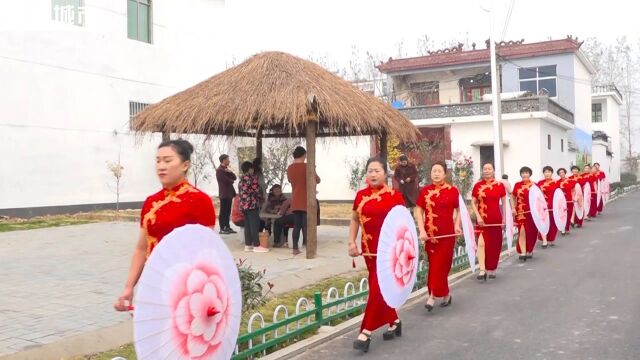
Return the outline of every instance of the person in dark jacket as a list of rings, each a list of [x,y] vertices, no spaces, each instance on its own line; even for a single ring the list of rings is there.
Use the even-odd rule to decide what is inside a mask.
[[[221,164],[216,171],[216,177],[219,189],[220,207],[219,224],[220,222],[220,234],[229,234],[235,233],[237,232],[230,227],[230,217],[233,198],[237,195],[234,186],[234,182],[236,181],[237,177],[229,167],[230,162],[228,154],[222,154],[219,158]]]

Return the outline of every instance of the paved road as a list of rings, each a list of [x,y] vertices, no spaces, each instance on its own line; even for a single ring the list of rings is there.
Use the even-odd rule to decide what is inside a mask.
[[[640,191],[611,203],[604,214],[567,237],[560,238],[556,247],[547,249],[536,248],[533,260],[522,264],[512,257],[502,264],[497,279],[483,285],[470,277],[452,288],[453,306],[445,309],[438,308],[428,314],[421,303],[405,309],[401,314],[404,324],[404,337],[383,343],[380,332],[375,333],[369,354],[361,354],[352,349],[352,341],[358,333],[355,331],[303,354],[298,359],[358,359],[365,355],[367,359],[565,359],[596,360],[640,359]]]

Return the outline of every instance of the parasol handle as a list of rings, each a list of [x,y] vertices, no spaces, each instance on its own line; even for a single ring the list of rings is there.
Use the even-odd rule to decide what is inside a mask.
[[[501,227],[506,225],[504,224],[487,224],[483,225],[477,225],[480,227],[494,227],[499,226]]]
[[[373,257],[377,256],[377,254],[369,253],[361,253],[357,256],[368,256]],[[352,268],[356,268],[355,258],[352,258]]]
[[[449,237],[456,236],[460,236],[463,234],[461,233],[454,233],[452,234],[436,236],[427,236],[427,238],[428,240],[433,239],[437,239]]]

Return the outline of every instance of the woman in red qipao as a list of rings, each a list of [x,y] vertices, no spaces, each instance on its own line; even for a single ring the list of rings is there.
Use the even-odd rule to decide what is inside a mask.
[[[375,157],[368,160],[366,167],[366,176],[368,187],[358,192],[354,201],[352,217],[349,230],[349,255],[353,257],[361,256],[356,241],[359,229],[362,229],[361,244],[362,251],[369,275],[369,294],[361,327],[361,332],[353,345],[354,349],[361,350],[367,353],[371,340],[371,333],[386,324],[388,327],[383,336],[386,341],[402,334],[402,325],[395,310],[387,305],[380,290],[377,277],[376,260],[378,241],[383,223],[388,213],[397,205],[405,206],[404,198],[401,193],[392,189],[386,185],[387,170],[386,164],[382,159]]]
[[[511,206],[507,201],[506,190],[502,182],[495,179],[495,170],[491,163],[483,164],[483,179],[475,184],[472,191],[472,207],[476,217],[477,228],[480,232],[478,239],[478,246],[477,255],[479,262],[480,271],[476,279],[486,281],[488,273],[490,279],[497,277],[495,273],[497,268],[502,247],[504,222],[503,221],[506,209],[505,206]],[[500,204],[501,199],[503,205],[502,210]]]
[[[170,140],[160,144],[156,158],[156,172],[163,189],[147,198],[142,209],[139,237],[133,254],[129,272],[124,290],[113,306],[118,311],[130,311],[134,288],[142,272],[146,261],[156,245],[168,234],[175,229],[188,224],[200,224],[214,229],[216,216],[213,204],[209,196],[187,182],[186,175],[190,165],[190,157],[193,152],[193,146],[185,140]]]
[[[600,181],[602,186],[602,184],[605,180],[606,176],[604,172],[600,170],[600,164],[596,162],[592,165],[596,168],[596,179]],[[598,213],[601,214],[604,208],[604,200],[602,192],[601,193],[601,200],[598,204],[597,209]]]
[[[549,166],[544,166],[543,171],[544,179],[539,181],[537,184],[540,188],[545,198],[549,212],[549,217],[550,223],[547,235],[538,234],[538,239],[543,241],[542,248],[547,248],[548,245],[555,246],[554,244],[558,231],[558,227],[555,223],[555,220],[553,214],[553,199],[556,189],[558,189],[558,183],[553,180],[553,168]]]
[[[591,190],[590,202],[590,206],[587,220],[589,221],[593,218],[597,217],[597,180],[595,174],[592,170],[591,166],[587,163],[584,167],[584,177],[586,181],[590,186]]]
[[[425,243],[425,251],[429,261],[427,284],[429,295],[425,308],[430,312],[433,308],[436,298],[444,298],[440,306],[445,307],[450,305],[452,301],[448,285],[448,275],[451,269],[455,244],[456,234],[461,234],[459,210],[459,192],[457,188],[445,182],[446,174],[446,164],[442,162],[435,162],[431,168],[431,174],[432,184],[422,188],[418,196],[416,208],[414,212],[420,234],[419,239]]]
[[[580,171],[578,166],[573,165],[571,168],[572,175],[569,178],[574,181],[574,184],[578,184],[582,193],[585,185],[586,181],[579,172]],[[575,216],[575,212],[568,217],[572,217],[573,221],[572,224],[580,228],[582,227],[584,219],[587,215],[583,213],[582,219]],[[579,206],[584,208],[584,204],[582,200],[577,199],[577,196],[574,191],[574,201],[577,201]],[[582,199],[582,197],[579,198]],[[575,205],[574,208],[575,211]]]
[[[567,172],[565,168],[561,168],[556,171],[560,178],[557,182],[558,186],[562,191],[564,196],[567,203],[567,220],[565,224],[556,224],[558,228],[563,236],[569,234],[572,216],[574,212],[574,205],[575,187],[576,181],[571,178],[566,176]]]
[[[512,201],[514,205],[513,213],[518,229],[518,234],[517,251],[519,255],[519,259],[523,261],[532,258],[533,250],[535,246],[538,231],[532,217],[529,204],[529,191],[531,187],[535,185],[530,179],[532,172],[531,168],[525,166],[520,169],[520,175],[523,180],[515,184],[512,195]]]

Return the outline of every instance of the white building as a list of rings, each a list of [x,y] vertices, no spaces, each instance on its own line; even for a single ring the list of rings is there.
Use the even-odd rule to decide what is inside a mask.
[[[112,207],[115,201],[114,178],[107,168],[107,163],[119,160],[124,167],[120,199],[124,207],[137,207],[148,195],[160,188],[154,170],[155,149],[161,138],[157,135],[138,140],[130,131],[129,117],[151,104],[197,83],[224,69],[230,35],[224,25],[225,13],[224,0],[192,0],[170,1],[135,0],[121,1],[97,0],[31,0],[7,2],[0,13],[0,77],[0,152],[4,154],[0,166],[0,215],[24,216]],[[368,137],[359,143],[335,141],[325,148],[318,146],[319,172],[323,180],[319,187],[319,199],[350,199],[354,194],[349,190],[345,160],[369,155]],[[215,159],[223,151],[235,157],[236,139],[228,139],[212,146],[216,150]],[[217,195],[217,183],[213,181],[197,184],[211,195]],[[190,137],[197,143],[200,138]]]
[[[153,159],[159,137],[148,138],[137,143],[129,130],[129,117],[146,104],[156,102],[223,69],[225,57],[221,23],[224,7],[224,0],[147,1],[67,0],[8,1],[0,14],[0,79],[0,150],[4,155],[0,165],[0,213],[27,215],[54,211],[71,211],[85,207],[97,207],[116,201],[112,188],[113,178],[107,169],[107,162],[121,160],[124,170],[121,202],[138,203],[158,188]]]
[[[499,59],[501,88],[504,95],[525,92],[529,96],[516,96],[502,101],[504,156],[504,171],[514,183],[519,178],[519,167],[528,166],[533,169],[535,179],[542,178],[542,167],[548,165],[555,169],[589,162],[591,157],[591,94],[590,79],[595,70],[580,49],[581,43],[572,38],[534,43],[502,42],[497,47]],[[485,95],[491,93],[489,48],[477,49],[474,43],[472,49],[465,49],[461,46],[440,50],[425,56],[403,59],[391,59],[378,68],[388,75],[396,101],[404,105],[401,111],[419,127],[427,138],[434,137],[441,139],[442,149],[438,149],[440,160],[452,160],[453,154],[460,153],[473,157],[475,178],[481,175],[481,164],[494,161],[491,103]]]
[[[593,162],[598,162],[607,175],[610,182],[620,182],[621,164],[622,155],[621,150],[620,121],[620,109],[623,100],[621,94],[613,84],[609,86],[594,86],[592,90],[592,107],[593,153]]]

